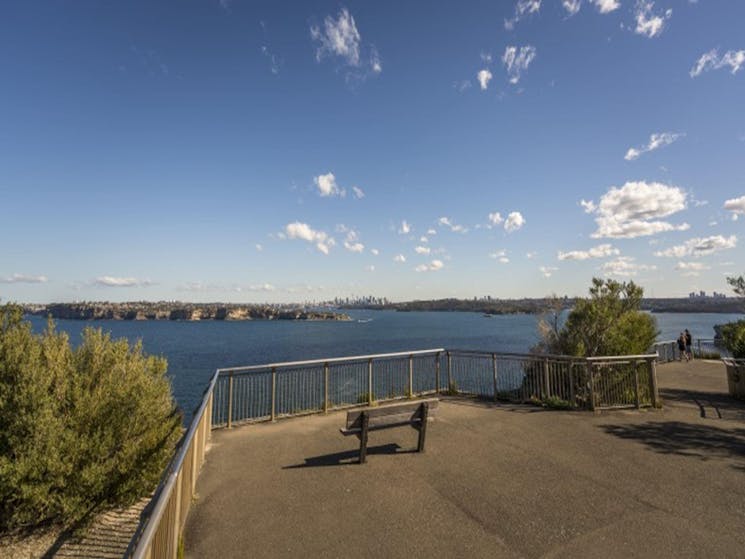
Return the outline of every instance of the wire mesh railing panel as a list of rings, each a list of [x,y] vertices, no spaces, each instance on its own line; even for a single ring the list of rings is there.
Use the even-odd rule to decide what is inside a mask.
[[[373,396],[374,400],[389,400],[406,397],[408,394],[408,367],[409,361],[408,357],[398,357],[400,358],[380,359],[373,360]]]
[[[213,427],[219,427],[227,424],[227,420],[229,388],[229,380],[227,376],[220,376],[216,381],[213,393],[212,420]]]
[[[322,411],[324,407],[324,368],[322,364],[316,366],[281,369],[276,370],[276,394],[275,411],[276,415],[294,415],[311,412]]]
[[[243,374],[237,374],[233,376],[232,422],[237,422],[253,420],[270,417],[272,409],[272,371],[260,371]]]
[[[413,356],[412,361],[412,381],[413,395],[436,390],[436,356],[428,355],[422,356]]]
[[[636,405],[647,406],[651,405],[650,382],[650,363],[646,361],[614,361],[593,363],[592,368],[596,408],[636,407]]]
[[[526,376],[525,372],[524,361],[520,359],[498,357],[497,362],[497,399],[513,402],[523,402],[528,399],[523,395],[526,391],[525,388]]]
[[[359,361],[348,363],[334,363],[329,365],[329,407],[331,408],[363,403],[367,403],[369,390],[368,383],[368,361]]]
[[[493,397],[493,360],[491,354],[465,353],[451,353],[450,379],[451,383],[450,390],[482,397]]]

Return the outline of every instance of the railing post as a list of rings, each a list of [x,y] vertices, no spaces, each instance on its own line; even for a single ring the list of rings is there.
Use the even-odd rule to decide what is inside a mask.
[[[435,359],[435,383],[436,385],[435,390],[436,394],[440,394],[440,353],[438,352]]]
[[[368,405],[371,406],[374,400],[373,391],[373,360],[371,357],[368,361]]]
[[[547,357],[543,360],[544,392],[544,398],[548,398],[550,395],[550,385],[549,366],[549,362]]]
[[[409,371],[409,398],[413,398],[414,395],[413,390],[413,355],[409,355],[408,369]]]
[[[272,376],[271,395],[271,421],[276,421],[276,384],[277,374],[276,367],[273,367],[271,371]]]
[[[574,376],[574,368],[575,364],[572,360],[568,362],[569,374],[569,390],[570,402],[573,407],[576,405],[575,387]]]
[[[233,372],[231,371],[229,375],[228,403],[228,416],[227,427],[230,428],[232,427],[232,419],[233,397]]]
[[[650,390],[651,394],[652,406],[656,408],[659,407],[659,396],[657,380],[656,373],[656,364],[654,360],[651,359],[646,361],[649,368],[650,384]]]
[[[326,415],[328,413],[329,403],[328,392],[329,394],[329,364],[324,362],[324,399],[323,410]]]
[[[639,382],[638,363],[635,359],[632,363],[634,373],[635,393],[635,405],[636,409],[640,409],[640,389]]]
[[[452,388],[453,384],[452,383],[452,361],[450,351],[446,351],[447,361],[447,370],[448,392],[450,392]]]
[[[492,353],[492,362],[493,384],[493,398],[496,403],[498,399],[498,391],[497,384],[498,386],[497,377],[497,357],[495,353]]]
[[[595,389],[594,376],[592,366],[592,362],[586,360],[586,369],[589,376],[590,396],[590,408],[593,413],[596,409],[596,396]]]
[[[699,360],[703,354],[702,355],[701,344],[701,338],[697,339],[698,355]]]
[[[175,486],[175,506],[173,516],[173,529],[172,533],[173,537],[172,544],[173,556],[175,557],[177,554],[179,538],[181,532],[180,523],[181,502],[182,498],[183,473],[181,470],[177,475]]]

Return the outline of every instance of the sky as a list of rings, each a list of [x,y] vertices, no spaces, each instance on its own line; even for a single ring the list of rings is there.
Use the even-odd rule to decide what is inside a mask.
[[[167,300],[246,302],[289,302],[369,295],[395,300],[485,296],[504,298],[586,295],[592,276],[635,281],[652,297],[687,296],[690,291],[729,292],[725,276],[745,274],[745,2],[738,0],[533,0],[442,2],[176,0],[41,2],[6,0],[0,14],[0,300],[24,302]]]

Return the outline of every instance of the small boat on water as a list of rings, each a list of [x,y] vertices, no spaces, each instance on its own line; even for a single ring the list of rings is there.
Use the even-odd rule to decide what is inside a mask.
[[[368,319],[358,319],[357,322],[360,323],[367,323],[372,321],[374,319],[370,318],[366,318]]]

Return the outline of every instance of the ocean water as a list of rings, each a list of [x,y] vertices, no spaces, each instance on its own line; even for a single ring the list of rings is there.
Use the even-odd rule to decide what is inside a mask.
[[[212,321],[198,322],[176,321],[90,321],[56,320],[58,329],[68,332],[73,343],[78,343],[83,329],[89,325],[111,333],[114,338],[141,339],[147,353],[167,357],[176,400],[189,417],[200,401],[200,397],[216,368],[300,360],[439,348],[483,350],[497,352],[526,352],[538,341],[537,328],[538,317],[534,315],[509,315],[486,317],[479,313],[439,312],[350,311],[353,321]],[[714,337],[713,325],[740,319],[743,315],[696,313],[688,314],[660,313],[654,315],[657,321],[660,340],[674,340],[684,328],[688,328],[696,339]],[[42,331],[46,320],[31,316],[34,330]]]

